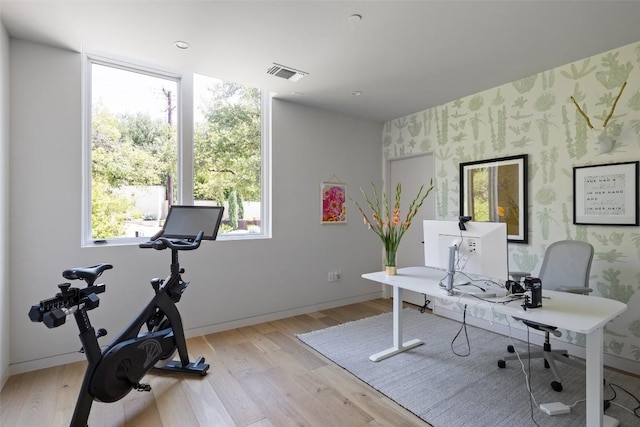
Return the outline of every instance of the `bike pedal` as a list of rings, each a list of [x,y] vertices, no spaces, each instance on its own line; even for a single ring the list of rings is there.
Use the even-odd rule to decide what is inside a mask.
[[[138,384],[133,388],[137,391],[142,392],[149,392],[151,391],[151,387],[150,384]]]

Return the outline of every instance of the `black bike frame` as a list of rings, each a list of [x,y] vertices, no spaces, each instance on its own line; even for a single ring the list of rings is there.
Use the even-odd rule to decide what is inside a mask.
[[[155,315],[156,310],[160,310],[167,318],[171,326],[175,339],[176,345],[183,368],[189,364],[189,360],[183,326],[181,317],[174,300],[180,296],[173,295],[173,290],[180,286],[182,282],[177,262],[172,262],[172,273],[156,291],[155,295],[130,323],[116,336],[105,350],[101,351],[95,331],[90,322],[87,312],[84,308],[80,308],[73,314],[80,332],[79,338],[83,347],[88,364],[78,398],[71,423],[71,427],[86,427],[88,419],[94,398],[90,391],[91,382],[96,368],[101,361],[103,355],[116,345],[124,341],[137,337],[148,320]]]

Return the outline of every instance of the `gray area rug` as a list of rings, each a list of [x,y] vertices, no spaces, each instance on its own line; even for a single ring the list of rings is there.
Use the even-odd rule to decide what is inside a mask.
[[[498,368],[497,363],[506,353],[510,338],[468,325],[470,355],[464,358],[453,353],[468,354],[468,349],[464,332],[451,344],[463,324],[408,307],[404,312],[404,341],[416,338],[422,339],[425,344],[378,362],[370,362],[369,356],[392,346],[392,314],[388,313],[300,335],[300,340],[435,427],[468,426],[544,426],[585,426],[585,402],[576,403],[569,414],[550,416],[541,412],[534,403],[533,422],[530,400],[521,364],[517,361],[508,361],[505,369]],[[585,399],[585,371],[559,363],[564,390],[558,394],[549,387],[553,377],[540,358],[531,362],[531,388],[537,403],[562,402],[570,406],[579,400]],[[605,381],[625,388],[640,399],[640,379],[605,369]],[[617,405],[612,405],[605,413],[619,420],[621,426],[640,426],[640,419]],[[613,401],[632,410],[639,403],[616,387],[617,398]],[[527,372],[526,343],[514,340]],[[607,386],[604,393],[605,398],[612,398],[615,393]]]

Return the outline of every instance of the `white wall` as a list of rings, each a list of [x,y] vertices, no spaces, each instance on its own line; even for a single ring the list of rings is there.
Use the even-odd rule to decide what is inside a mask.
[[[3,24],[0,20],[0,236],[7,236],[9,228],[9,213],[8,209],[9,193],[9,63],[9,38]],[[9,326],[9,241],[3,237],[0,241],[0,389],[8,377],[10,339]]]
[[[348,183],[351,196],[371,181],[380,181],[382,124],[275,100],[273,106],[272,194],[273,239],[205,242],[199,250],[181,255],[180,260],[187,271],[184,277],[192,283],[179,305],[189,336],[378,297],[381,293],[379,285],[361,279],[360,274],[380,268],[380,247],[373,234],[366,229],[354,210],[349,211],[349,224],[329,226],[320,224],[320,182],[334,175]],[[49,330],[42,324],[31,323],[26,315],[30,305],[55,294],[63,269],[109,261],[115,267],[103,275],[108,291],[101,296],[101,306],[91,313],[94,326],[106,328],[113,337],[151,296],[149,278],[167,275],[170,253],[139,249],[135,246],[80,248],[81,134],[80,88],[81,58],[78,54],[11,38],[11,198],[11,374],[67,361],[79,357],[74,353],[79,347],[76,328],[71,319],[64,327]],[[327,272],[338,268],[342,271],[342,280],[334,283],[327,282]]]

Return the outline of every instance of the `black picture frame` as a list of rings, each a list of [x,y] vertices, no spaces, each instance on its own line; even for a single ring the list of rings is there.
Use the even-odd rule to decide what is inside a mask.
[[[518,243],[528,243],[528,154],[460,163],[460,215],[472,217],[474,221],[502,222],[507,223],[507,236],[509,242]]]
[[[573,223],[577,225],[639,226],[638,197],[638,161],[618,163],[580,166],[573,167]]]

